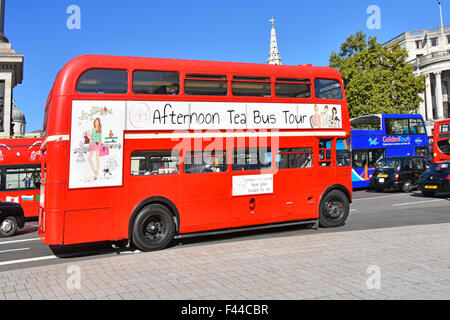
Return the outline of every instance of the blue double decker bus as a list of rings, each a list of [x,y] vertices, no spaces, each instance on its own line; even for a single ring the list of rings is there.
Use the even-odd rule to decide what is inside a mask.
[[[352,131],[351,137],[352,153],[352,184],[353,188],[361,188],[368,187],[371,173],[373,173],[377,161],[383,157],[413,155],[420,155],[429,158],[429,141],[426,130],[425,124],[421,115],[415,114],[372,114],[351,119]]]

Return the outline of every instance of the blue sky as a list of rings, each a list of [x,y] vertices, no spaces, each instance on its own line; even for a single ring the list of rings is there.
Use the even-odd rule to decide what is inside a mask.
[[[67,61],[81,54],[102,54],[153,57],[265,63],[269,52],[271,26],[269,19],[274,16],[279,49],[284,65],[295,65],[309,63],[316,65],[327,65],[332,50],[337,51],[341,43],[350,35],[360,30],[371,36],[377,36],[380,42],[384,42],[404,32],[440,26],[439,8],[436,0],[345,0],[341,1],[329,0],[316,1],[296,0],[229,0],[225,1],[203,0],[127,0],[44,0],[40,1],[20,0],[6,0],[6,16],[5,33],[16,52],[25,55],[24,82],[15,88],[14,95],[17,104],[25,113],[28,131],[41,129],[45,102],[56,74]],[[69,16],[66,11],[70,5],[78,5],[81,10],[81,30],[69,30],[65,24]],[[370,15],[366,12],[369,5],[377,5],[381,11],[381,29],[369,30],[366,23]],[[450,0],[442,0],[444,24],[450,24]]]

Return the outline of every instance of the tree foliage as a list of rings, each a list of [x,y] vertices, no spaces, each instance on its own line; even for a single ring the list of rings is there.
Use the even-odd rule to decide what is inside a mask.
[[[367,114],[386,113],[415,113],[422,100],[418,94],[426,90],[423,76],[415,77],[411,65],[406,62],[407,52],[397,44],[390,46],[384,46],[378,43],[376,37],[368,37],[359,30],[356,34],[352,35],[341,45],[339,53],[333,52],[330,58],[330,66],[337,69],[342,74],[351,118]]]

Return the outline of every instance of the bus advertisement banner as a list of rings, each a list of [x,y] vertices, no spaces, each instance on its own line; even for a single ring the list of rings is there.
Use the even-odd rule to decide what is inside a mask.
[[[69,189],[113,186],[122,186],[123,148],[125,109],[125,101],[73,101],[72,110],[72,123],[70,145],[71,145],[69,177]]]
[[[146,101],[128,101],[127,106],[127,115],[126,130],[207,130],[252,129],[300,129],[323,128],[342,128],[341,105],[309,104],[238,103],[208,102],[176,102]]]

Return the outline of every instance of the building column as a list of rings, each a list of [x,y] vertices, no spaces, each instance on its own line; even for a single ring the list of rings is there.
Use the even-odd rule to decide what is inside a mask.
[[[439,119],[443,119],[444,117],[443,108],[442,89],[442,80],[441,76],[442,72],[440,71],[433,74],[435,74],[436,85],[435,92],[436,100],[436,104],[437,118]]]
[[[433,120],[433,109],[432,102],[431,83],[431,75],[432,74],[428,73],[426,75],[425,73],[426,91],[426,119],[424,120]]]
[[[426,114],[425,101],[425,97],[424,93],[420,93],[419,96],[422,100],[423,101],[419,103],[419,114],[424,118],[422,119],[426,119]]]

